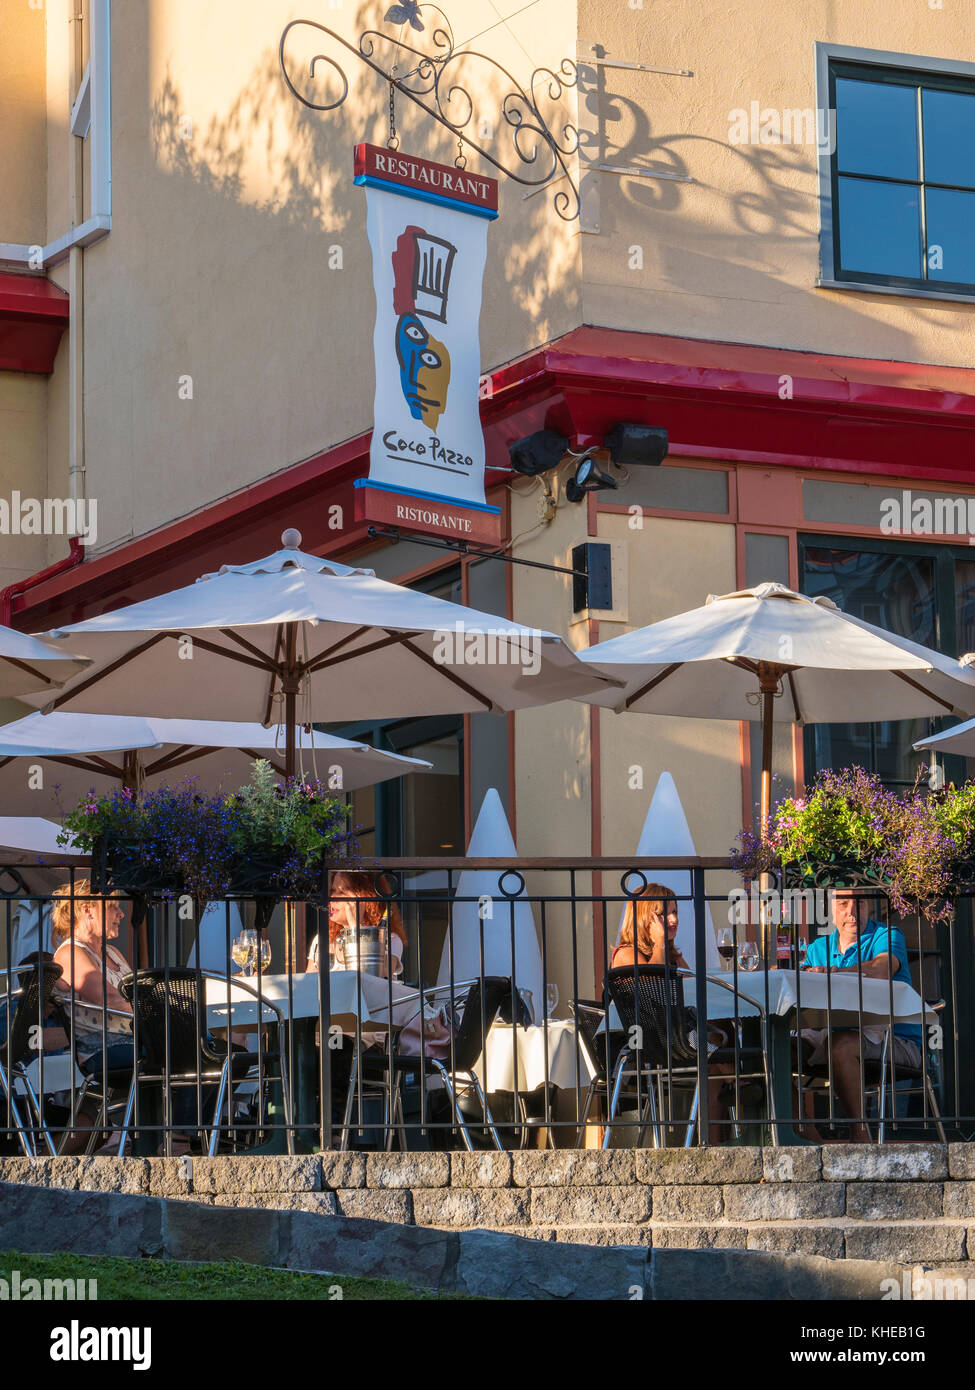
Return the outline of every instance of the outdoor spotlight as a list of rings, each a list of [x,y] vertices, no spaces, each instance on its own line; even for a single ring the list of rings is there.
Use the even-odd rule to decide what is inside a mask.
[[[605,489],[616,489],[619,485],[614,478],[600,471],[591,455],[584,455],[578,462],[573,478],[566,482],[565,495],[567,500],[574,503],[581,502],[587,493]]]
[[[512,470],[525,475],[534,476],[556,468],[568,449],[568,439],[552,430],[544,429],[509,445],[509,456]]]
[[[642,465],[659,466],[668,453],[668,434],[665,429],[632,424],[617,423],[604,438],[604,445],[609,451],[612,462],[624,465]]]

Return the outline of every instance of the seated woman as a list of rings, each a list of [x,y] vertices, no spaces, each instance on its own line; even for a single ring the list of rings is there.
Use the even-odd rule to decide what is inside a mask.
[[[626,914],[611,961],[612,968],[636,964],[661,965],[668,963],[679,969],[690,969],[674,943],[679,923],[677,902],[670,889],[658,884],[648,884],[633,900]]]
[[[73,902],[70,885],[56,889],[52,926],[55,947],[54,960],[63,967],[63,974],[56,987],[70,997],[74,1021],[75,1054],[79,1066],[88,1075],[100,1081],[105,1072],[131,1072],[135,1064],[132,1006],[119,992],[119,981],[133,969],[123,953],[109,938],[115,938],[125,916],[115,896],[95,897],[88,879],[75,880]],[[189,1152],[190,1136],[182,1130],[196,1127],[197,1095],[194,1086],[177,1086],[172,1088],[171,1117],[181,1131],[173,1136],[172,1154]],[[205,1084],[202,1089],[202,1115],[208,1118],[216,1101],[217,1086]],[[71,1138],[63,1151],[70,1154],[86,1147],[87,1137],[83,1132]],[[76,1118],[75,1125],[90,1130],[95,1117],[82,1111]],[[106,1153],[117,1149],[120,1136],[117,1132],[99,1152]],[[167,1152],[165,1142],[160,1142],[159,1153]],[[103,1053],[103,1022],[107,1042]]]
[[[388,939],[380,965],[380,976],[388,979],[390,955],[394,980],[403,975],[402,955],[407,938],[400,911],[395,902],[383,898],[393,890],[389,880],[381,873],[342,870],[335,873],[331,880],[329,906],[329,936],[333,970],[356,969],[355,955],[347,960],[341,933],[359,926],[375,927],[384,921],[388,924]],[[405,1055],[420,1055],[421,1049],[431,1056],[444,1056],[449,1046],[450,1031],[439,1010],[424,1007],[422,1000],[414,999],[400,1010],[394,1008],[393,1021],[403,1026],[397,1041],[397,1051]],[[320,958],[317,934],[310,943],[306,970],[318,972]],[[386,1040],[383,1033],[363,1033],[365,1047],[383,1048]]]
[[[389,930],[389,943],[379,971],[384,978],[388,975],[389,951],[392,956],[392,972],[394,979],[402,974],[402,956],[407,937],[398,906],[393,901],[385,901],[381,895],[392,892],[392,886],[384,875],[365,871],[342,871],[334,873],[331,880],[329,900],[329,938],[333,969],[355,969],[355,958],[346,961],[341,934],[348,929],[377,926],[385,920]],[[317,972],[319,968],[319,940],[316,933],[309,946],[307,970]]]
[[[55,889],[52,922],[55,961],[64,971],[55,988],[71,998],[74,1015],[74,1034],[77,1063],[90,1075],[100,1079],[105,1071],[132,1069],[134,1062],[131,1005],[119,994],[118,983],[132,968],[123,953],[108,940],[116,937],[124,915],[116,897],[95,898],[88,879],[75,880],[73,898],[69,884]],[[75,1152],[86,1146],[86,1136],[80,1133],[69,1140],[64,1152]],[[76,1125],[90,1130],[94,1118],[83,1111],[76,1118]],[[103,1021],[106,1046],[103,1056]]]
[[[679,970],[691,970],[675,943],[679,922],[678,905],[674,891],[663,885],[652,883],[643,888],[629,904],[611,960],[611,968],[668,964]],[[708,1143],[713,1145],[727,1141],[728,1135],[725,1123],[728,1115],[724,1097],[724,1082],[712,1079],[709,1083],[710,1130]],[[725,1020],[712,1020],[708,1031],[711,1047],[727,1045],[727,1036],[721,1027]],[[708,1070],[717,1075],[732,1074],[734,1069],[731,1063],[714,1063]],[[694,1010],[688,1006],[687,1012],[693,1016]]]

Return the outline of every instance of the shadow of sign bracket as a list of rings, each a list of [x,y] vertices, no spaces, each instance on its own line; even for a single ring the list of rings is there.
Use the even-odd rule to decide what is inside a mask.
[[[400,94],[465,143],[502,174],[535,193],[553,184],[553,206],[561,219],[572,222],[579,217],[580,201],[576,170],[568,163],[579,151],[579,131],[559,103],[578,82],[578,67],[572,59],[564,58],[556,71],[546,67],[536,68],[526,90],[498,60],[468,48],[457,51],[450,22],[436,4],[419,5],[418,13],[432,13],[437,17],[427,53],[377,30],[365,30],[354,45],[317,21],[301,19],[289,22],[281,33],[278,58],[286,84],[294,96],[309,109],[325,112],[340,108],[349,94],[349,81],[337,57],[326,51],[316,52],[301,65],[294,54],[286,52],[292,32],[308,29],[357,58]],[[458,80],[461,62],[485,65],[496,78],[499,74],[508,88],[500,103],[500,118],[474,120],[477,109],[472,93]],[[513,159],[509,164],[471,137],[486,126],[508,132]],[[323,65],[338,90],[332,99],[316,99],[314,88],[319,65]],[[552,107],[548,120],[540,107]],[[325,49],[326,43],[317,37],[315,42]]]

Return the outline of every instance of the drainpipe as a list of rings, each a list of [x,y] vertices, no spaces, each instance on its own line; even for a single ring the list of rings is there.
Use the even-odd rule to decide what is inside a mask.
[[[12,626],[13,602],[15,597],[72,568],[83,562],[85,557],[84,548],[77,537],[71,537],[69,541],[70,547],[69,555],[33,575],[9,585],[0,592],[0,623],[6,626]]]
[[[80,524],[80,508],[85,503],[84,363],[84,250],[79,244],[71,246],[69,262],[69,293],[70,303],[69,340],[69,491],[75,523]],[[70,214],[72,229],[80,226],[84,219],[83,137],[69,133]],[[84,78],[83,19],[81,0],[69,0],[77,9],[72,16],[72,66],[69,110],[73,108]]]

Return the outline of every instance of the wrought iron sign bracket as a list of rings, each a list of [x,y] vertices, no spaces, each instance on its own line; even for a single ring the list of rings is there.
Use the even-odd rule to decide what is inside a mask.
[[[280,35],[279,59],[285,82],[296,99],[311,110],[326,112],[340,108],[349,94],[349,80],[337,57],[326,51],[315,52],[299,74],[297,61],[285,52],[291,31],[307,27],[361,61],[396,93],[413,103],[506,177],[535,193],[552,183],[554,209],[565,222],[577,220],[580,208],[578,178],[570,162],[579,150],[579,130],[559,102],[578,83],[578,64],[566,57],[555,71],[544,66],[536,69],[526,90],[498,60],[465,47],[457,49],[449,20],[436,4],[410,5],[411,28],[425,30],[420,15],[436,16],[427,52],[377,30],[365,30],[354,45],[317,21],[300,19],[289,22]],[[489,125],[509,132],[511,153],[504,157],[485,148],[478,139],[485,120],[475,121],[475,100],[459,79],[461,63],[484,64],[508,89]],[[324,65],[337,88],[331,99],[317,99],[313,89],[319,64]],[[540,103],[551,109],[547,120]]]

